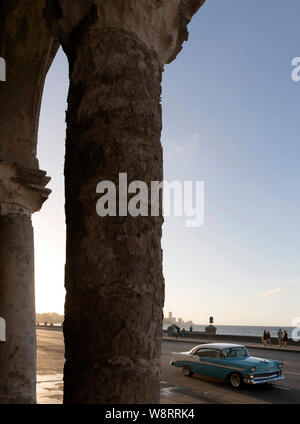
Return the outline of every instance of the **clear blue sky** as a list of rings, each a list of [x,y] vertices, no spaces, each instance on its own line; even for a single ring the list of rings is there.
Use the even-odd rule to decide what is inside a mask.
[[[184,218],[167,218],[163,228],[164,272],[166,283],[166,298],[165,313],[171,310],[174,315],[202,324],[207,322],[209,315],[214,315],[216,324],[290,325],[293,318],[300,315],[300,197],[300,139],[300,84],[291,80],[291,60],[300,54],[300,4],[298,0],[281,1],[277,0],[207,0],[205,5],[194,18],[189,27],[190,39],[176,60],[165,68],[163,87],[163,134],[165,180],[205,180],[205,222],[201,228],[185,228]],[[65,128],[64,122],[68,84],[68,67],[64,53],[60,50],[47,77],[41,114],[38,151],[40,166],[52,176],[51,186],[53,193],[41,212],[34,217],[36,252],[37,311],[62,311],[64,299],[63,278],[65,255],[63,175]]]

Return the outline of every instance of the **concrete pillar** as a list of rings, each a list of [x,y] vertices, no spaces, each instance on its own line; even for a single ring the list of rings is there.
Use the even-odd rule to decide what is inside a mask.
[[[162,272],[161,231],[162,217],[99,217],[96,213],[96,186],[100,181],[109,180],[118,185],[119,172],[127,172],[129,181],[140,180],[148,183],[162,180],[162,150],[160,142],[161,124],[161,77],[164,64],[174,59],[187,35],[186,25],[204,0],[119,0],[75,1],[59,0],[55,12],[54,25],[70,63],[70,87],[68,101],[65,175],[66,179],[66,222],[67,226],[66,297],[64,332],[66,352],[64,403],[159,403],[162,314],[164,299],[164,282]]]
[[[161,122],[160,94],[161,68],[158,57],[135,38],[121,31],[103,31],[95,37],[91,29],[87,43],[83,40],[77,47],[77,59],[86,61],[85,71],[79,79],[76,71],[80,65],[76,60],[71,70],[72,75],[69,95],[68,126],[65,172],[66,180],[66,211],[67,239],[65,331],[66,355],[64,400],[68,403],[86,403],[113,402],[132,403],[157,402],[159,390],[161,322],[164,297],[164,283],[162,273],[162,258],[160,244],[162,217],[99,217],[96,212],[96,187],[98,182],[106,180],[112,181],[118,186],[119,172],[127,172],[129,181],[138,180],[148,182],[162,180],[162,150],[160,142]]]
[[[50,192],[45,186],[49,181],[44,172],[21,167],[0,160],[0,307],[1,315],[6,321],[6,341],[0,345],[0,403],[36,403],[36,373],[35,312],[34,279],[34,262],[33,231],[30,214],[40,209],[42,204],[47,198]]]
[[[14,0],[2,0],[0,7],[0,56],[6,60],[6,82],[0,82],[0,294],[0,316],[6,320],[6,341],[0,344],[0,403],[32,403],[36,402],[35,389],[36,380],[35,357],[35,323],[33,239],[31,220],[31,214],[39,209],[50,193],[45,187],[49,179],[44,171],[39,171],[36,155],[36,148],[40,106],[45,76],[58,47],[49,31],[47,20],[49,9],[47,0]]]
[[[33,234],[30,215],[23,213],[15,213],[12,209],[8,214],[0,216],[0,310],[7,323],[7,341],[0,345],[0,403],[35,403],[35,351],[36,347],[35,340],[35,323],[34,284],[33,275],[34,271],[33,250]]]

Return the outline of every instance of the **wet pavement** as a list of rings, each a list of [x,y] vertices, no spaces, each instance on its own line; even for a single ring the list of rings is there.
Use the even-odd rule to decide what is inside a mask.
[[[63,335],[62,331],[48,330],[37,330],[37,400],[39,404],[55,404],[62,403],[63,395],[63,377],[64,355],[64,348]]]
[[[63,396],[63,376],[64,375],[60,374],[48,375],[38,375],[37,382],[37,400],[39,404],[61,404]]]

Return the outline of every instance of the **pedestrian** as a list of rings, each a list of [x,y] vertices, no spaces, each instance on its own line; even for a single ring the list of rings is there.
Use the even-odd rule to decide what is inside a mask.
[[[184,337],[185,337],[185,329],[183,328],[181,332],[181,336]]]
[[[272,346],[272,342],[270,333],[271,332],[267,331],[267,345],[268,345]]]
[[[287,346],[288,342],[288,335],[286,330],[284,330],[283,339],[283,345]]]
[[[264,330],[262,338],[262,342],[264,346],[265,348],[267,344],[267,332],[268,331]]]
[[[281,329],[279,329],[279,331],[277,333],[278,342],[278,346],[280,347],[282,346],[283,338],[283,333]]]
[[[193,331],[193,326],[191,324],[190,329],[191,334]]]

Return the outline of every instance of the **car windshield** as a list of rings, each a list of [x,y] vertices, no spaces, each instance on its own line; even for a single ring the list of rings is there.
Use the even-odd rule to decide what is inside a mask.
[[[250,356],[247,349],[244,347],[235,347],[233,348],[228,348],[223,350],[222,353],[223,354],[222,356],[226,358],[246,358]]]

